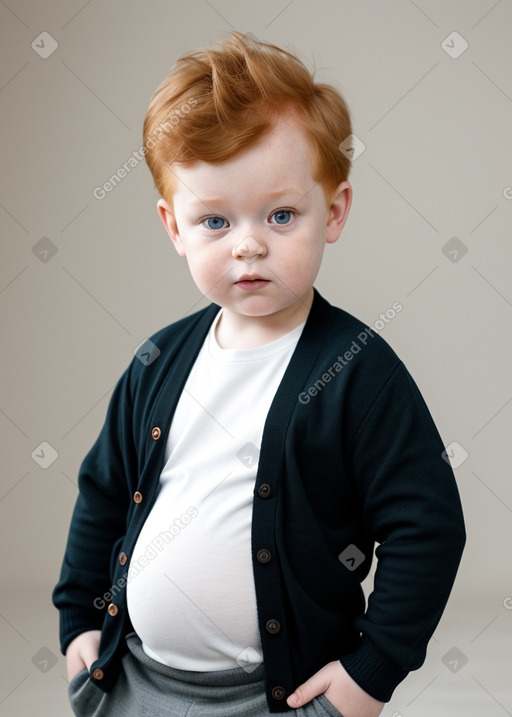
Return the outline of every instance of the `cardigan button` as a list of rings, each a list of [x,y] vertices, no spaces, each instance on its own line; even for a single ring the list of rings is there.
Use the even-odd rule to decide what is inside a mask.
[[[116,616],[118,612],[118,606],[113,603],[111,603],[108,607],[108,612],[110,616]]]
[[[99,668],[96,668],[92,673],[92,675],[94,679],[99,680],[103,679],[104,675],[104,671]]]
[[[266,630],[271,634],[276,634],[280,631],[281,627],[280,623],[275,619],[271,619],[266,622]]]
[[[280,686],[277,686],[273,688],[271,693],[273,698],[277,700],[281,700],[283,699],[285,695],[285,691],[284,687]]]
[[[258,495],[262,498],[268,498],[271,494],[271,488],[269,484],[263,483],[258,489]]]
[[[256,555],[257,559],[260,563],[268,563],[271,559],[271,552],[265,549],[262,549],[258,551]]]
[[[154,440],[158,440],[160,438],[161,434],[161,430],[158,426],[153,428],[151,433],[152,437]]]
[[[119,556],[119,562],[123,567],[126,563],[128,558],[127,557],[126,553],[122,552],[121,552]]]
[[[133,496],[133,499],[136,504],[137,502],[137,504],[142,502],[143,498],[142,494],[138,491],[136,491]]]

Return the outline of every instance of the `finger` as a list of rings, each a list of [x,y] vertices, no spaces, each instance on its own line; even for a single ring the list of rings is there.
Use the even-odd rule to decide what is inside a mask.
[[[288,705],[295,708],[300,707],[309,702],[315,697],[325,692],[329,686],[329,682],[326,677],[324,671],[322,669],[301,685],[288,697],[287,702]]]
[[[67,670],[68,681],[71,681],[74,677],[79,672],[86,666],[84,662],[78,654],[68,657],[66,662]]]
[[[99,635],[97,636],[91,632],[90,638],[82,647],[81,656],[87,668],[90,669],[92,663],[98,659],[99,653]]]

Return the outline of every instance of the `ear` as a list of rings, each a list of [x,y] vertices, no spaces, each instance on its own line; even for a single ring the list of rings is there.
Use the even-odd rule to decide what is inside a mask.
[[[331,202],[328,210],[328,214],[326,232],[326,243],[333,243],[337,241],[347,220],[352,201],[352,189],[351,185],[348,181],[344,181],[333,191]]]
[[[164,199],[160,199],[157,204],[157,210],[161,220],[178,254],[184,258],[186,255],[185,248],[181,239],[173,210],[169,204]]]

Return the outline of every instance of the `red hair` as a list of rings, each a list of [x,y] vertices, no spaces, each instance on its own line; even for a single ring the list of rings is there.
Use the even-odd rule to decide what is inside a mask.
[[[313,179],[321,184],[327,197],[340,183],[348,178],[351,162],[338,146],[352,133],[349,110],[341,94],[331,85],[314,83],[314,77],[297,56],[270,43],[257,41],[239,32],[231,32],[232,38],[221,42],[213,47],[188,52],[178,59],[167,77],[152,97],[143,125],[143,146],[146,160],[158,191],[165,200],[171,201],[174,188],[174,176],[170,168],[174,162],[188,168],[198,162],[220,163],[253,146],[273,129],[273,118],[288,109],[293,109],[300,122],[311,150]]]

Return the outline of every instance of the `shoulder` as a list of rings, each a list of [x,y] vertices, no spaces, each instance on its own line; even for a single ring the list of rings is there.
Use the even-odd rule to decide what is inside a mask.
[[[379,333],[386,328],[383,320],[370,325],[344,310],[331,304],[319,296],[317,308],[311,318],[316,325],[317,360],[299,400],[310,408],[314,405],[310,398],[314,398],[319,412],[338,406],[343,408],[345,419],[349,423],[348,432],[352,437],[366,417],[376,405],[384,400],[395,407],[412,405],[420,400],[415,384],[406,367],[393,348]],[[397,305],[393,310],[395,314],[403,309]],[[389,312],[388,321],[395,317]]]
[[[153,333],[148,340],[154,343],[161,351],[174,346],[176,342],[182,340],[196,330],[200,330],[203,325],[209,325],[213,320],[220,307],[214,304],[210,304],[209,306],[194,313],[179,319]]]
[[[387,311],[386,320],[375,321],[373,326],[367,323],[343,309],[331,304],[318,294],[315,300],[318,306],[313,319],[321,327],[318,333],[324,345],[322,355],[336,356],[339,361],[341,356],[345,362],[350,362],[360,370],[375,372],[380,375],[389,374],[401,361],[394,349],[381,335],[382,329],[403,309],[402,305],[397,302]]]
[[[182,318],[154,332],[135,349],[134,354],[126,373],[133,395],[142,385],[148,389],[152,386],[158,386],[164,379],[181,349],[185,346],[193,346],[201,344],[220,307],[212,303],[207,307]]]

